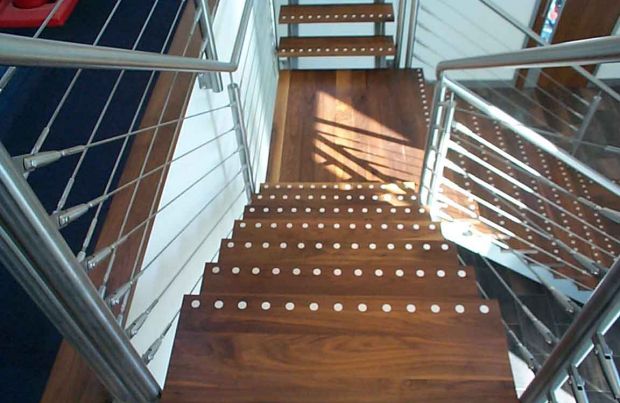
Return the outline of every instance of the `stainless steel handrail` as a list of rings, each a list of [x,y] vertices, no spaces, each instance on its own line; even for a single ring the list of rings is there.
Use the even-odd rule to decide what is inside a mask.
[[[598,333],[605,333],[618,316],[620,305],[620,259],[617,259],[609,272],[594,291],[592,295],[566,333],[527,388],[521,397],[522,403],[539,403],[547,401],[547,394],[560,387],[568,377],[567,369],[572,365],[578,365],[593,347],[593,338]]]
[[[0,260],[18,280],[65,337],[85,359],[111,394],[120,401],[144,402],[157,401],[161,390],[147,366],[149,360],[141,358],[112,313],[93,285],[80,262],[73,253],[49,216],[4,147],[0,143]],[[255,0],[247,0],[244,6],[229,62],[87,45],[0,34],[0,63],[15,66],[83,67],[120,70],[191,72],[234,72],[240,64],[252,13],[255,8]],[[157,350],[150,348],[144,356],[150,359]],[[188,117],[175,119],[179,123]]]
[[[441,83],[458,96],[485,113],[529,142],[570,166],[585,176],[601,185],[617,196],[620,196],[620,186],[614,182],[563,150],[510,115],[467,89],[463,86],[454,81],[444,77]]]
[[[8,152],[0,144],[0,221],[3,227],[0,236],[0,260],[20,281],[32,297],[54,321],[63,335],[82,355],[114,396],[125,401],[151,402],[157,399],[160,392],[159,386],[98,294],[87,275],[54,225],[36,196],[23,177],[13,166]]]
[[[523,49],[518,51],[501,53],[490,55],[465,58],[443,61],[438,64],[436,69],[439,77],[444,72],[451,70],[463,70],[499,67],[514,68],[568,67],[580,64],[594,64],[620,61],[620,37],[612,36],[573,41],[565,43],[536,48]]]
[[[30,66],[76,68],[88,68],[136,70],[143,71],[147,70],[202,73],[211,71],[216,72],[233,72],[237,70],[250,17],[255,0],[246,0],[230,61],[226,62],[148,52],[64,42],[54,40],[38,39],[7,34],[0,34],[0,64],[16,66]]]
[[[548,47],[548,45],[539,34],[535,32],[530,28],[519,21],[492,1],[486,0],[478,0],[483,4],[516,28],[522,32],[541,46]],[[573,65],[572,68],[579,74],[595,85],[615,100],[620,101],[620,94],[594,75],[582,67],[577,65]]]

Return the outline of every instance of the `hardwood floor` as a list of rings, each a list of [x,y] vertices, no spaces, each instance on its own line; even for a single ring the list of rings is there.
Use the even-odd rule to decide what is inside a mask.
[[[268,179],[272,181],[301,181],[328,182],[351,181],[418,181],[420,173],[426,134],[426,119],[431,96],[425,87],[421,70],[338,70],[334,71],[281,71],[273,132]]]

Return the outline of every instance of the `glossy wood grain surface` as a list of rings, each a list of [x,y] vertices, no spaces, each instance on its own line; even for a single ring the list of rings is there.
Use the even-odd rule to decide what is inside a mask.
[[[383,182],[418,181],[420,172],[426,135],[426,124],[431,95],[427,90],[420,70],[339,70],[335,71],[283,71],[280,78],[273,132],[268,178],[270,182],[300,181],[305,182],[379,181]]]

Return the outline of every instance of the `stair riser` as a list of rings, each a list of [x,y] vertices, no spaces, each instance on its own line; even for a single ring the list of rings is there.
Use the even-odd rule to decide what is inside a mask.
[[[370,223],[359,221],[353,222],[349,221],[342,223],[334,220],[315,222],[306,222],[301,220],[252,220],[236,222],[232,239],[244,239],[260,241],[279,241],[313,239],[319,239],[331,242],[338,242],[344,239],[352,239],[369,242],[378,239],[388,239],[396,241],[412,241],[429,240],[438,241],[443,240],[438,224],[399,223],[374,225]]]
[[[254,205],[245,207],[244,214],[244,219],[274,218],[275,219],[287,218],[308,219],[351,219],[369,221],[389,222],[406,220],[409,221],[431,221],[429,215],[426,210],[422,208],[402,207],[388,207],[366,206],[344,207],[298,206],[272,205],[268,206],[258,205]]]
[[[322,295],[345,296],[361,295],[374,296],[387,295],[424,297],[429,298],[448,295],[456,298],[463,297],[478,297],[472,270],[435,268],[426,270],[408,267],[400,268],[371,268],[363,269],[323,267],[312,267],[296,268],[294,272],[292,267],[254,266],[235,267],[216,264],[207,264],[205,270],[205,275],[203,279],[202,293],[216,294],[221,293],[246,295],[257,294],[292,295]]]
[[[332,243],[327,243],[319,240],[300,242],[293,244],[276,244],[266,241],[258,242],[247,240],[224,240],[221,245],[220,254],[220,261],[231,264],[268,262],[291,263],[331,264],[335,262],[356,264],[389,262],[393,264],[403,264],[421,262],[432,259],[433,262],[439,265],[456,265],[456,249],[448,243],[431,241],[425,242],[396,242],[363,243],[355,241]]]

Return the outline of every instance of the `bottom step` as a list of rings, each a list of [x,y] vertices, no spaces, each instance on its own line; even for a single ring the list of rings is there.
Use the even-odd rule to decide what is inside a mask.
[[[263,295],[242,297],[238,295],[209,294],[200,296],[189,296],[185,299],[162,402],[239,402],[254,401],[289,402],[517,402],[507,362],[506,341],[499,322],[499,309],[496,303],[472,298],[463,298],[459,300],[360,296],[352,297]]]

